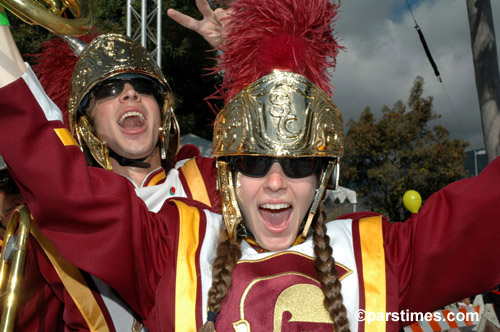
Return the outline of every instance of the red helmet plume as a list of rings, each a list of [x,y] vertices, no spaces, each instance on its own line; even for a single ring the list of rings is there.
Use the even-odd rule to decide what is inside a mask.
[[[33,57],[35,63],[32,68],[47,94],[52,100],[62,111],[63,115],[64,124],[69,127],[68,114],[68,97],[69,87],[74,68],[78,58],[74,53],[65,40],[59,37],[55,37],[42,43],[37,51],[39,53],[29,54],[25,56]],[[78,37],[82,41],[88,43],[94,39],[98,35],[95,29],[88,34]]]
[[[333,26],[336,19],[340,3],[336,1],[322,0],[237,0],[232,3],[230,11],[230,18],[226,26],[227,36],[223,46],[217,71],[224,72],[224,78],[222,89],[226,102],[246,86],[275,69],[288,70],[299,74],[309,79],[324,91],[331,95],[333,87],[330,83],[329,68],[334,69],[336,62],[336,56],[341,48],[333,34]]]

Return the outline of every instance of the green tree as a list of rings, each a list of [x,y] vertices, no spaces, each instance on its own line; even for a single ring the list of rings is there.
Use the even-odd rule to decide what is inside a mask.
[[[345,138],[345,154],[342,160],[341,182],[356,190],[364,205],[371,210],[385,215],[394,221],[406,219],[410,214],[404,207],[402,203],[403,194],[410,189],[417,190],[424,200],[433,193],[451,182],[466,176],[464,168],[465,148],[469,145],[466,141],[458,139],[451,140],[446,129],[438,125],[431,128],[430,122],[440,117],[432,111],[432,97],[423,98],[423,78],[416,77],[407,104],[400,101],[396,102],[392,109],[383,106],[381,119],[377,121],[370,108],[366,108],[357,122],[352,120],[347,125],[348,129]]]
[[[166,16],[166,10],[171,7],[196,18],[201,19],[194,0],[163,0],[162,5],[164,12],[162,19],[162,69],[175,95],[175,112],[183,134],[192,133],[208,139],[212,139],[212,123],[215,118],[215,112],[210,108],[219,109],[222,105],[221,101],[211,101],[211,108],[204,99],[214,93],[221,80],[218,75],[210,75],[210,68],[216,66],[215,53],[206,41],[196,33],[184,28]],[[126,21],[126,3],[122,0],[91,0],[90,4],[93,15],[93,25],[97,28],[99,33],[113,32],[125,33]],[[56,37],[40,26],[30,26],[20,20],[13,15],[9,15],[12,27],[13,36],[22,54],[35,54],[41,42]],[[225,6],[228,0],[213,0],[213,6]],[[152,7],[153,2],[147,4]]]
[[[176,114],[183,134],[192,133],[211,140],[213,131],[212,123],[215,118],[215,114],[204,99],[215,92],[221,81],[218,75],[210,75],[211,69],[216,65],[215,52],[211,50],[211,46],[198,34],[179,25],[165,15],[163,22],[163,27],[162,31],[164,38],[163,55],[162,60],[164,73],[169,81],[176,97]],[[198,19],[202,18],[197,9],[194,0],[170,0],[163,3],[165,10],[171,7]],[[211,104],[216,109],[222,107],[222,101]]]

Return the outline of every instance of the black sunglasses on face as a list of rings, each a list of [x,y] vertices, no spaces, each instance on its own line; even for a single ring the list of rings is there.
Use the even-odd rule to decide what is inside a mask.
[[[278,162],[280,165],[285,175],[290,178],[303,178],[314,174],[321,170],[323,163],[319,158],[281,158],[254,156],[242,156],[231,159],[234,169],[249,177],[262,177],[266,175],[274,162]]]
[[[0,174],[0,191],[1,191],[7,194],[16,194],[20,193],[20,191],[15,182],[10,176],[1,176]]]
[[[97,101],[100,100],[112,97],[116,97],[123,92],[126,83],[131,84],[135,91],[140,94],[150,95],[157,98],[162,94],[159,88],[153,81],[143,78],[131,78],[133,79],[124,80],[120,79],[107,81],[96,87],[91,94],[91,97],[95,97]]]

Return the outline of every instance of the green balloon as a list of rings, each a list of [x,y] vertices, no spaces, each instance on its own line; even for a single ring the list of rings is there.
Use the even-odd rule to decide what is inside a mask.
[[[403,199],[403,203],[406,208],[407,209],[412,213],[417,213],[419,210],[421,206],[422,200],[420,195],[417,191],[413,190],[409,190],[404,194]]]

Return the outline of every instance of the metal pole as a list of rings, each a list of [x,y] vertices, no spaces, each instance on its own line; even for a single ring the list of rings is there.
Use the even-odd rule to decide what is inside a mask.
[[[131,37],[132,23],[131,24],[132,18],[131,13],[132,1],[134,0],[127,0],[127,6],[126,15],[127,19],[126,28],[126,32],[127,36]]]
[[[161,69],[161,50],[162,44],[161,46],[162,37],[161,20],[162,6],[162,2],[161,0],[157,0],[157,14],[156,12],[157,20],[157,51],[156,49],[157,57],[157,64]]]
[[[479,150],[474,150],[474,154],[475,168],[475,176],[479,175],[478,174],[477,155],[486,155],[486,150],[484,149],[477,149]]]
[[[478,174],[477,169],[477,150],[474,150],[474,154],[475,170],[475,176],[479,175]]]
[[[147,2],[146,0],[142,0],[141,17],[141,43],[147,50]]]

